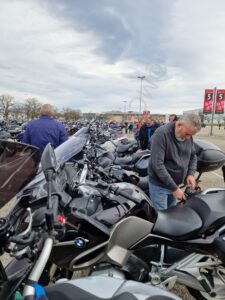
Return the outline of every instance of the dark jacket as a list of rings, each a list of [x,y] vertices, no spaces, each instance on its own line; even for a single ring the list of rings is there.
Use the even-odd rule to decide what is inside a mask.
[[[147,149],[148,145],[148,126],[147,128],[146,124],[143,124],[140,129],[139,134],[140,145],[142,150],[143,150]],[[157,124],[153,122],[151,126],[149,127],[151,131],[150,134],[150,138],[151,138],[155,131],[158,127],[158,125]]]
[[[193,143],[193,139],[186,140],[182,142],[177,140],[175,136],[175,123],[169,123],[158,128],[151,140],[151,157],[149,163],[149,178],[150,182],[158,186],[161,186],[175,192],[179,184],[183,183],[188,175],[194,175],[197,165],[197,158],[195,154],[195,149]]]
[[[61,144],[68,139],[67,131],[66,130],[64,126],[59,122],[53,119],[49,116],[43,116],[38,119],[30,122],[27,127],[25,132],[23,136],[22,142],[25,143],[38,147],[42,153],[46,145],[49,143],[55,148]]]

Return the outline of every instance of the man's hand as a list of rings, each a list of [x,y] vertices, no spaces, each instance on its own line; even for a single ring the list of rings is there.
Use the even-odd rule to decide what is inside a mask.
[[[186,198],[183,191],[179,188],[172,193],[174,197],[175,198],[179,200],[183,200],[184,199],[185,201]]]
[[[190,187],[194,190],[196,186],[196,182],[194,176],[190,175],[189,175],[186,180],[188,186]]]

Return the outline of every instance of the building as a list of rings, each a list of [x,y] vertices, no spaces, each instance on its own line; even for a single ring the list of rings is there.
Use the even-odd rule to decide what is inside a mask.
[[[143,120],[143,115],[140,116],[139,112],[133,111],[128,111],[125,113],[121,111],[112,110],[112,111],[105,112],[101,113],[83,113],[82,115],[82,119],[87,121],[88,120],[89,121],[94,119],[101,120],[108,122],[116,122],[120,123],[123,122],[134,123],[138,122],[139,119]],[[164,114],[150,114],[150,117],[160,122],[165,122],[166,118],[166,115]]]

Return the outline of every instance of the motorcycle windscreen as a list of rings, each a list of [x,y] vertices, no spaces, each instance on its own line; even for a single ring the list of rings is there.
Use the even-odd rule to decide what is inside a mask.
[[[62,166],[62,165],[73,157],[81,152],[86,143],[89,136],[88,133],[88,129],[85,127],[81,129],[66,141],[55,149],[55,153],[58,166]],[[39,170],[40,172],[28,186],[29,189],[39,186],[45,179],[44,175],[40,168]]]
[[[40,156],[38,148],[20,143],[9,141],[0,140],[0,208],[4,206],[8,202],[24,187],[35,177],[38,167],[40,160]]]
[[[83,150],[83,148],[87,142],[88,137],[89,137],[88,133],[88,129],[85,127],[84,127],[77,132],[70,138],[62,144],[55,149],[55,152],[57,163],[59,163],[59,165],[61,165],[66,162],[73,157],[79,153]]]

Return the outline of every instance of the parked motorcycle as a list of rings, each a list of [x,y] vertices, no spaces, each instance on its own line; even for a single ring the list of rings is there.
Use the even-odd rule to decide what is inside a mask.
[[[64,144],[56,150],[57,171],[51,185],[51,193],[54,197],[54,202],[59,202],[60,213],[55,221],[58,231],[57,238],[59,242],[54,246],[46,269],[41,279],[44,284],[62,277],[70,278],[74,269],[76,258],[82,254],[83,250],[89,249],[91,256],[95,256],[107,242],[111,228],[116,222],[129,215],[138,215],[147,219],[150,212],[150,208],[147,196],[139,189],[131,184],[121,183],[114,185],[107,184],[101,180],[94,182],[84,182],[85,173],[82,169],[81,175],[75,165],[77,160],[82,157],[83,148],[87,141],[86,137],[87,129],[83,129],[68,141],[69,145]],[[13,253],[14,259],[6,266],[5,271],[8,281],[5,294],[12,290],[16,289],[27,276],[37,258],[41,245],[37,248],[35,243],[27,237],[26,227],[36,232],[35,238],[39,239],[39,234],[46,225],[45,217],[46,213],[46,204],[48,197],[48,185],[43,172],[39,168],[39,173],[30,183],[26,185],[34,175],[38,167],[38,149],[32,153],[30,146],[19,143],[6,142],[1,141],[0,161],[2,161],[1,174],[1,198],[2,204],[6,203],[17,193],[17,201],[9,213],[8,218],[13,221],[12,232],[26,237],[27,241],[23,241],[19,247],[15,247],[11,244],[3,248],[11,253],[10,247],[13,247]],[[2,239],[6,236],[4,219],[3,218]],[[114,188],[119,188],[120,193],[114,194]],[[14,181],[16,175],[20,176]]]
[[[225,234],[225,211],[224,207],[225,203],[225,189],[211,189],[203,193],[192,196],[189,200],[165,211],[159,211],[156,218],[148,221],[135,217],[131,217],[124,220],[117,224],[110,237],[105,255],[98,262],[93,268],[92,276],[96,272],[107,275],[108,272],[121,272],[121,276],[125,275],[129,278],[135,274],[138,281],[146,282],[169,289],[173,288],[175,283],[179,283],[187,287],[190,293],[197,299],[225,299],[225,248],[224,244]],[[135,273],[133,268],[134,261],[135,263]],[[136,230],[129,230],[134,227]]]
[[[48,262],[53,248],[59,243],[60,238],[65,230],[66,225],[62,221],[63,218],[59,195],[52,193],[53,183],[58,171],[58,163],[54,155],[54,152],[50,145],[45,148],[42,158],[42,168],[46,182],[47,188],[47,197],[40,200],[45,203],[43,206],[45,212],[44,217],[44,223],[35,225],[35,212],[31,212],[33,204],[31,200],[30,207],[26,207],[26,204],[20,201],[11,212],[4,217],[0,219],[0,243],[2,252],[7,251],[13,256],[17,258],[13,264],[14,274],[8,275],[9,268],[4,269],[0,264],[0,299],[22,299],[22,292],[24,300],[39,299],[87,299],[119,299],[123,300],[128,299],[166,299],[178,299],[178,297],[160,289],[123,279],[109,278],[97,276],[90,278],[74,280],[69,281],[61,278],[58,282],[44,289],[39,283],[45,276],[45,270],[48,269]],[[38,153],[37,149],[19,144],[16,153],[17,157],[26,169],[26,176],[21,176],[16,167],[16,172],[12,172],[15,184],[14,192],[23,187],[27,180],[32,178],[37,167],[37,161]],[[9,165],[17,163],[14,153],[12,143],[4,146],[8,146],[5,149],[1,148],[2,159],[5,154],[4,163]],[[12,181],[10,183],[4,178],[1,187],[1,192],[7,202],[12,194],[8,195]],[[18,156],[18,149],[20,152]],[[19,158],[22,156],[23,160]]]

